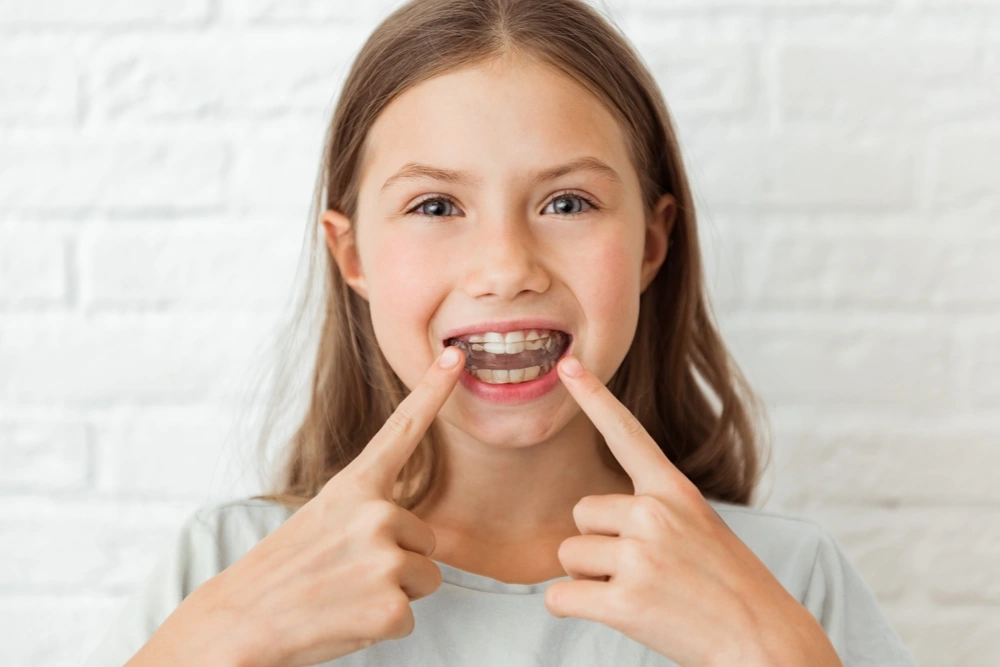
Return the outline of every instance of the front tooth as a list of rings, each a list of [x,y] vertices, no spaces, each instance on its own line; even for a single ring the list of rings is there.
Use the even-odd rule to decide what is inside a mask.
[[[492,380],[492,371],[487,369],[477,369],[475,372],[476,377],[481,380],[488,382]]]
[[[551,335],[542,336],[535,330],[529,330],[526,335],[523,331],[510,332],[503,334],[496,332],[487,332],[483,334],[470,335],[468,342],[472,345],[472,350],[485,351],[494,354],[515,354],[528,350],[535,350],[542,349],[551,350],[556,338]]]
[[[520,382],[524,379],[525,373],[525,369],[509,369],[509,382]]]
[[[509,382],[509,370],[495,369],[493,371],[493,381],[497,383],[504,383]]]
[[[532,380],[538,377],[540,373],[540,366],[535,365],[524,369],[524,380]]]

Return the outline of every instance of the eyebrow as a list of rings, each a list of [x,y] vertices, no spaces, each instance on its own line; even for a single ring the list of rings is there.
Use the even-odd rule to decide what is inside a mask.
[[[479,185],[483,180],[466,172],[447,169],[419,163],[409,162],[387,180],[380,189],[380,194],[393,184],[403,180],[429,178],[458,185],[470,186]],[[585,156],[560,165],[540,170],[532,174],[529,183],[534,186],[577,171],[589,172],[604,176],[623,186],[623,181],[616,171],[602,161],[592,156]]]

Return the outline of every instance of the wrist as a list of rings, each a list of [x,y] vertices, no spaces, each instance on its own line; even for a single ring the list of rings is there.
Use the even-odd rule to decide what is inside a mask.
[[[197,588],[184,602],[193,608],[192,617],[200,620],[200,632],[207,635],[201,643],[211,659],[206,660],[206,664],[217,665],[228,667],[268,667],[264,652],[256,650],[253,642],[256,635],[252,628],[248,627],[246,617],[226,590],[220,573]]]
[[[765,666],[778,665],[821,667],[844,667],[833,645],[822,626],[808,610],[794,600],[787,613],[774,615],[773,622],[760,627],[756,634],[755,653],[752,661],[745,664]]]

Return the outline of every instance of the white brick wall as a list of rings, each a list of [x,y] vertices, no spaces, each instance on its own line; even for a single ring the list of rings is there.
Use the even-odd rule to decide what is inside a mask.
[[[234,434],[245,385],[290,293],[325,124],[351,57],[393,2],[234,0],[0,0],[0,592],[0,641],[7,666],[79,665],[189,512],[204,502],[259,492],[247,443]],[[767,507],[817,518],[840,539],[921,664],[1000,665],[1000,485],[994,472],[1000,463],[1000,188],[1000,3],[996,0],[608,0],[607,5],[657,75],[676,120],[698,203],[708,270],[724,335],[770,407],[777,439]]]

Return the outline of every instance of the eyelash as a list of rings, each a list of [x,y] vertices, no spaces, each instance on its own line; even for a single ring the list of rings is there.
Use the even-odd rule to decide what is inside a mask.
[[[451,216],[421,214],[415,212],[425,204],[432,201],[441,201],[449,203],[453,206],[457,206],[455,200],[449,196],[445,195],[432,195],[420,201],[405,213],[412,214],[427,218],[442,218]],[[592,211],[598,211],[602,209],[590,199],[580,194],[570,191],[567,191],[558,193],[552,197],[546,205],[546,209],[553,202],[560,199],[567,199],[576,198],[581,200],[591,207]],[[574,217],[588,212],[587,210],[574,213],[561,214],[568,217]]]

